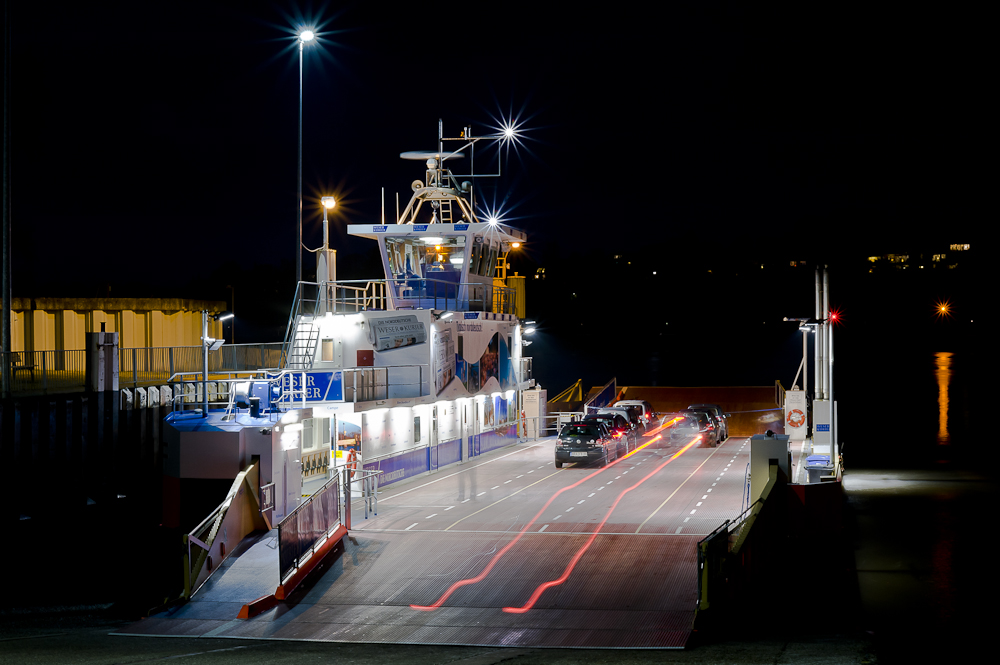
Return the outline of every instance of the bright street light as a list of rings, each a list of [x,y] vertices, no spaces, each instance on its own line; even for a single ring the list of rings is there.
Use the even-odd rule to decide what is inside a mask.
[[[302,110],[303,88],[303,51],[305,44],[315,39],[315,33],[311,30],[305,29],[298,33],[299,51],[299,106],[298,129],[298,176],[297,189],[298,199],[297,222],[296,267],[296,284],[302,280]]]

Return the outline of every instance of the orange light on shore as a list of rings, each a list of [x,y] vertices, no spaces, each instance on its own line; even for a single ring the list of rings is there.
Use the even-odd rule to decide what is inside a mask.
[[[949,300],[943,300],[935,303],[935,309],[937,318],[947,318],[952,316],[953,308]]]

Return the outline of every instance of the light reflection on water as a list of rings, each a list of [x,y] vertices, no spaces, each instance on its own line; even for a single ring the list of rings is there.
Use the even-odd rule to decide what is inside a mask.
[[[948,425],[949,387],[952,375],[951,367],[953,354],[949,352],[937,352],[935,355],[936,375],[938,386],[939,424],[937,439],[938,445],[950,445],[950,440]]]

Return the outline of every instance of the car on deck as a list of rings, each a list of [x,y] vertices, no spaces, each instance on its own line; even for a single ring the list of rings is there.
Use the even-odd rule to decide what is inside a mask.
[[[718,443],[718,433],[713,420],[707,412],[694,410],[682,410],[667,417],[667,421],[676,418],[681,418],[668,428],[668,433],[663,438],[673,445],[686,445],[698,435],[701,439],[701,443],[710,447],[715,447]]]
[[[640,417],[645,428],[649,428],[650,424],[654,422],[656,418],[656,414],[651,404],[645,400],[619,400],[612,406],[634,406],[639,407],[642,411]]]
[[[610,435],[603,423],[592,421],[573,421],[563,426],[559,433],[555,448],[555,468],[561,468],[565,463],[586,462],[597,462],[602,466],[617,458],[618,442]]]
[[[718,431],[718,438],[721,443],[729,437],[728,426],[728,420],[732,414],[724,412],[720,405],[716,404],[694,404],[687,407],[690,410],[706,411],[714,418],[715,424]]]
[[[620,445],[619,453],[624,454],[635,448],[638,438],[637,432],[621,414],[601,413],[593,413],[588,415],[584,418],[584,422],[591,421],[598,421],[604,423],[608,428],[613,438],[619,441]]]

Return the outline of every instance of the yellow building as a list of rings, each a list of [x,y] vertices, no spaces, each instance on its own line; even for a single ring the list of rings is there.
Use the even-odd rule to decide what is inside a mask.
[[[172,298],[13,298],[11,316],[11,351],[85,350],[85,332],[100,332],[102,322],[106,332],[119,332],[119,348],[187,346],[201,346],[202,310],[215,314],[226,310],[226,302]],[[222,324],[209,318],[209,337],[222,338]]]

